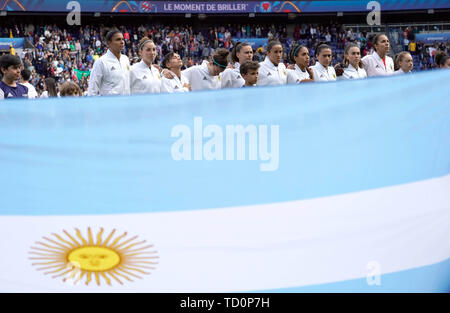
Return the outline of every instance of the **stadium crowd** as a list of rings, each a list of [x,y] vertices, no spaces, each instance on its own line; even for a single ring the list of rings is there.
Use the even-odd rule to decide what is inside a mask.
[[[311,65],[316,64],[316,48],[322,43],[330,48],[332,62],[328,65],[344,63],[344,48],[351,42],[359,48],[361,57],[368,55],[373,48],[373,43],[368,33],[356,32],[336,23],[331,23],[327,25],[303,24],[296,27],[292,37],[287,36],[286,25],[230,25],[199,30],[187,25],[183,26],[152,25],[124,26],[117,27],[123,36],[124,42],[123,54],[128,57],[130,67],[138,63],[140,59],[139,51],[141,38],[147,38],[155,44],[156,54],[152,61],[162,67],[163,58],[173,52],[180,56],[182,70],[202,63],[203,60],[210,60],[217,49],[223,48],[231,51],[235,46],[237,41],[244,38],[266,38],[270,41],[277,41],[281,46],[281,59],[285,66],[294,65],[294,59],[290,56],[299,43],[308,49]],[[18,25],[0,25],[0,37],[28,37],[35,47],[23,50],[20,54],[24,69],[30,71],[30,75],[24,72],[25,78],[31,76],[29,83],[36,88],[38,96],[44,97],[56,95],[53,89],[60,89],[63,84],[67,82],[78,85],[83,95],[87,95],[90,77],[95,62],[108,51],[107,41],[105,36],[108,31],[117,26],[91,25],[70,27],[57,25],[36,26],[32,24],[22,24]],[[404,50],[410,52],[414,60],[414,70],[422,70],[436,67],[434,56],[438,50],[448,54],[450,50],[450,43],[436,43],[428,48],[422,42],[415,42],[415,29],[409,27],[397,35],[404,44]],[[253,61],[264,62],[267,50],[263,46],[253,47]]]

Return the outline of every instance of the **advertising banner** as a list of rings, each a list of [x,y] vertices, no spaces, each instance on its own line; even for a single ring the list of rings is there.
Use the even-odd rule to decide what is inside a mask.
[[[0,48],[1,50],[5,50],[10,48],[10,45],[12,45],[14,49],[20,49],[24,48],[24,38],[0,38]]]
[[[260,47],[264,47],[267,45],[268,41],[268,39],[266,38],[233,38],[234,43],[235,42],[239,41],[240,42],[246,42],[251,45],[254,50],[255,50]]]
[[[0,0],[0,10],[29,12],[68,12],[75,1],[79,4],[82,12],[125,13],[165,13],[169,14],[182,13],[210,13],[214,14],[247,13],[287,13],[294,12],[298,13],[341,12],[363,12],[368,11],[367,4],[371,1],[363,0],[331,1],[212,1],[141,1],[109,0],[81,0],[77,1],[45,0]],[[418,0],[414,1],[394,0],[378,0],[381,6],[381,10],[391,11],[398,10],[439,9],[450,8],[450,1],[446,0]]]
[[[432,44],[435,42],[445,42],[450,41],[450,33],[446,32],[448,33],[438,33],[416,34],[415,37],[416,42],[420,41],[426,44]]]

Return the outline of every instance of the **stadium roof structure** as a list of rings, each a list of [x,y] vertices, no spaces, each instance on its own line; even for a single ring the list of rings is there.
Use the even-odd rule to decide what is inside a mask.
[[[211,0],[195,1],[183,0],[161,1],[137,1],[115,0],[78,0],[81,13],[105,13],[124,14],[128,13],[139,14],[183,14],[187,13],[202,14],[240,14],[245,13],[268,14],[283,14],[292,13],[311,14],[337,12],[366,12],[372,10],[371,1],[365,0],[352,0],[338,1],[320,0],[298,1],[227,1]],[[49,0],[0,0],[0,11],[17,12],[55,12],[64,13],[74,10],[73,1]],[[450,0],[378,0],[381,11],[397,11],[432,10],[450,9]]]

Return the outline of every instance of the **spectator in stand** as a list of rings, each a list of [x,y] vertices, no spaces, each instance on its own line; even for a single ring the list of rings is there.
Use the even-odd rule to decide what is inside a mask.
[[[256,61],[261,62],[264,60],[265,56],[264,57],[263,46],[262,48],[261,46],[257,48],[256,52],[255,57],[254,57]]]
[[[435,42],[433,46],[428,47],[428,51],[430,59],[430,60],[434,60],[435,54],[437,50],[437,43]]]
[[[412,55],[414,55],[416,53],[416,49],[417,45],[415,41],[411,41],[409,45],[409,50]]]
[[[408,40],[410,39],[404,38],[403,40],[403,44],[404,48],[403,49],[404,51],[408,51],[410,41]]]
[[[9,53],[12,55],[15,55],[15,50],[13,46],[14,45],[9,44],[11,45],[9,45],[10,49]]]

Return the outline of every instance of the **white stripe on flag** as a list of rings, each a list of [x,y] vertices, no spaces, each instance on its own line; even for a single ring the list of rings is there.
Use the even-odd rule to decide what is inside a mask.
[[[439,178],[396,186],[316,199],[271,204],[229,208],[165,213],[69,216],[0,216],[0,247],[2,254],[0,261],[0,292],[41,292],[45,291],[76,292],[118,291],[167,292],[222,292],[272,289],[328,283],[366,277],[368,273],[367,265],[373,261],[378,262],[382,274],[433,264],[449,258],[450,248],[450,196],[450,175]],[[63,235],[63,229],[74,235],[74,228],[79,228],[85,236],[89,226],[96,235],[100,226],[105,229],[104,238],[111,229],[117,229],[119,233],[126,231],[132,236],[137,235],[153,245],[159,257],[158,263],[152,273],[132,282],[125,281],[123,286],[113,282],[109,287],[103,282],[99,287],[94,283],[73,285],[36,270],[28,258],[31,247],[44,236],[49,236],[53,233]]]

